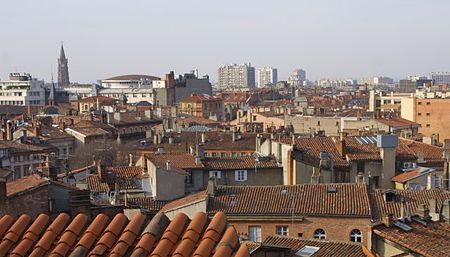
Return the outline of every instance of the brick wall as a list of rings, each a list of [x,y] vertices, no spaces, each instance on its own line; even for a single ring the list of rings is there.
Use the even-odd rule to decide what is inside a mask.
[[[34,217],[41,213],[48,213],[49,209],[48,196],[48,187],[45,186],[29,192],[22,195],[18,195],[8,199],[4,208],[3,205],[0,209],[0,215],[8,214],[14,216],[24,214],[28,214]]]
[[[335,217],[305,217],[301,222],[297,216],[292,225],[292,221],[287,217],[283,221],[271,220],[249,221],[251,220],[238,220],[234,217],[228,216],[228,222],[235,227],[239,235],[247,235],[249,226],[261,226],[261,233],[262,241],[270,235],[276,235],[276,226],[287,226],[289,229],[289,236],[297,237],[301,235],[302,238],[309,239],[313,239],[315,230],[320,228],[326,232],[326,239],[329,240],[350,241],[350,234],[353,229],[357,229],[361,231],[363,236],[363,241],[364,245],[370,230],[370,218],[357,218]]]

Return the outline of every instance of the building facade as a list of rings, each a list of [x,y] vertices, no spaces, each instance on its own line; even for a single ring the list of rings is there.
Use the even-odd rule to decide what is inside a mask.
[[[274,85],[278,80],[277,70],[276,68],[268,67],[262,67],[264,68],[259,68],[258,67],[256,76],[257,80],[257,87],[261,88],[270,85]]]
[[[208,95],[203,94],[201,95],[197,94],[193,94],[185,99],[182,99],[179,103],[179,113],[183,114],[187,114],[195,117],[199,117],[216,120],[223,120],[224,116],[223,100],[221,98],[215,97]]]
[[[295,69],[289,77],[288,82],[291,86],[303,86],[303,85],[306,80],[306,71],[302,69]]]
[[[44,82],[36,79],[32,78],[30,74],[11,73],[9,79],[5,81],[0,81],[0,105],[15,105],[19,106],[32,105],[42,106],[46,104],[46,97],[44,85]]]
[[[218,72],[218,84],[220,89],[227,90],[247,90],[255,88],[255,68],[248,64],[239,64],[241,65],[236,64],[226,65],[219,67]]]

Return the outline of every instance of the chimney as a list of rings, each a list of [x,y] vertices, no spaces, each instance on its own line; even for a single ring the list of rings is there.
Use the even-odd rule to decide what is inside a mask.
[[[404,199],[402,199],[401,202],[400,215],[400,219],[404,221],[406,217],[406,203]]]
[[[28,117],[31,117],[32,113],[32,110],[31,105],[27,105],[27,111]]]
[[[450,200],[447,200],[443,202],[442,213],[442,218],[444,222],[447,222],[447,224],[450,224]]]
[[[7,172],[9,173],[2,175],[4,176],[0,176],[0,206],[1,206],[6,202],[7,198],[7,187],[6,185],[7,181],[7,177],[9,176],[10,172]]]
[[[429,212],[430,212],[428,207],[424,204],[423,204],[417,208],[416,214],[422,219],[426,220],[430,218],[431,218],[429,214]]]
[[[133,165],[133,156],[130,152],[129,157],[129,165],[128,166],[132,167]]]
[[[204,144],[206,143],[206,137],[205,133],[201,133],[201,143]]]
[[[64,120],[61,120],[60,127],[61,130],[64,131],[65,131],[66,127],[66,124]]]
[[[166,162],[166,170],[169,171],[172,169],[171,162],[172,161],[168,160]]]
[[[11,141],[13,138],[12,139],[13,135],[12,123],[9,119],[6,124],[6,140]]]
[[[197,165],[197,166],[201,165],[201,158],[198,156],[196,156],[195,159],[195,165]]]
[[[394,215],[392,214],[388,214],[387,216],[383,217],[383,222],[386,227],[391,227],[393,223]]]
[[[216,195],[217,191],[217,187],[216,180],[217,178],[214,176],[213,176],[208,180],[207,191],[208,196],[210,196],[214,197]]]
[[[156,154],[163,154],[163,147],[158,147],[157,150]]]
[[[440,210],[438,209],[437,200],[435,199],[430,199],[428,200],[429,206],[429,215],[431,216],[431,220],[435,221],[439,221],[440,219]]]
[[[190,149],[190,154],[194,156],[196,155],[195,147],[191,146],[190,145],[189,151]]]
[[[35,137],[39,137],[41,134],[41,125],[39,121],[36,121],[34,125],[34,135]]]
[[[171,135],[168,139],[169,144],[174,144],[174,137],[172,136]]]
[[[445,190],[449,190],[450,184],[450,163],[447,161],[444,162],[443,177],[443,187]]]
[[[102,179],[102,173],[101,160],[99,160],[96,165],[97,171],[97,173],[101,182]]]

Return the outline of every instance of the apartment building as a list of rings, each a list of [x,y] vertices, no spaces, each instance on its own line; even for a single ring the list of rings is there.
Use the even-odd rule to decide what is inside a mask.
[[[224,108],[223,101],[221,98],[208,95],[204,94],[195,94],[195,93],[190,96],[179,101],[179,113],[191,115],[195,117],[199,117],[216,120],[223,120],[224,116]]]
[[[388,111],[393,112],[400,113],[400,109],[402,100],[406,98],[411,96],[411,94],[409,93],[396,93],[392,92],[388,93],[378,92],[371,90],[369,94],[369,112],[375,112],[379,111],[383,112]]]
[[[258,68],[256,72],[257,83],[257,87],[261,88],[270,85],[276,85],[274,84],[278,82],[277,68],[268,67],[264,67],[262,68]]]
[[[255,68],[248,64],[236,64],[226,65],[219,67],[218,72],[218,85],[220,89],[225,90],[247,90],[255,88]]]
[[[450,98],[439,98],[432,94],[427,94],[423,96],[416,96],[404,98],[401,103],[401,114],[402,118],[415,122],[421,125],[418,131],[425,137],[433,138],[441,142],[450,138],[450,125],[448,121],[449,116]]]
[[[44,85],[44,82],[34,78],[29,74],[11,73],[8,80],[0,81],[0,105],[18,105],[16,106],[35,105],[42,106],[46,104],[46,97]]]

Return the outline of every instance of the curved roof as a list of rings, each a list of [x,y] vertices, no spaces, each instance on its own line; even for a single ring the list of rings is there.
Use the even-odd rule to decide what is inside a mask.
[[[142,80],[140,79],[149,80],[160,80],[160,78],[158,77],[148,75],[136,74],[130,74],[126,75],[123,75],[112,77],[104,80]]]

